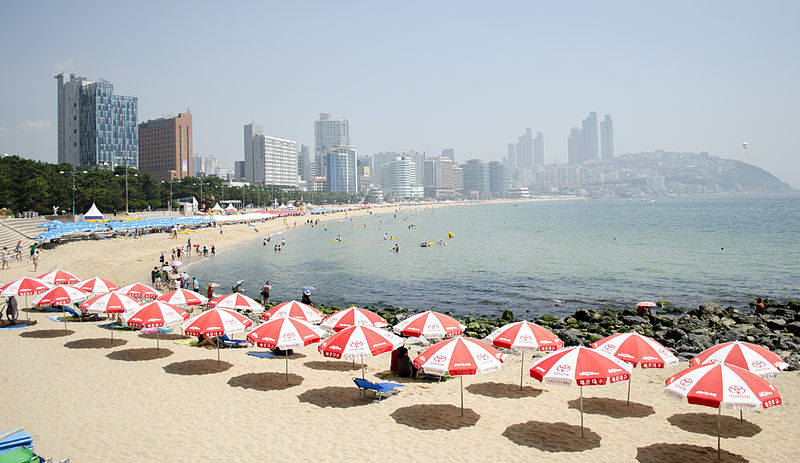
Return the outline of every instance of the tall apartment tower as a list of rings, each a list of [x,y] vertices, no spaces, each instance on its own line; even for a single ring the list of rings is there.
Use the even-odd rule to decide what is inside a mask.
[[[449,158],[451,161],[455,161],[455,150],[452,148],[446,148],[442,150],[441,155],[443,157]]]
[[[532,129],[527,128],[524,134],[520,136],[516,145],[516,153],[517,167],[533,167],[533,142]]]
[[[151,120],[138,125],[139,151],[139,170],[149,173],[157,180],[181,179],[194,174],[192,150],[192,115],[187,113],[179,113],[176,117]]]
[[[298,173],[300,177],[303,181],[308,181],[312,177],[311,160],[310,156],[309,147],[306,145],[301,144],[298,153]]]
[[[71,73],[66,79],[62,73],[55,76],[57,80],[58,144],[58,162],[89,167],[125,165],[136,168],[139,164],[137,119],[138,109],[138,97],[113,95],[113,85],[101,79],[96,83]]]
[[[351,146],[349,131],[349,122],[327,113],[319,113],[319,120],[315,121],[315,156],[314,160],[316,176],[323,176],[326,174],[323,156],[326,152],[340,146]]]
[[[536,137],[533,142],[534,160],[534,167],[544,167],[544,145],[543,136],[542,132],[537,132]]]
[[[252,184],[255,183],[256,167],[254,153],[254,147],[255,137],[259,135],[263,135],[263,126],[253,123],[244,125],[244,150],[245,172],[245,181]]]
[[[601,141],[601,153],[602,159],[607,160],[613,159],[614,155],[613,130],[613,122],[610,115],[606,114],[600,123]]]
[[[356,194],[358,190],[357,152],[355,148],[349,147],[337,147],[331,149],[324,154],[324,161],[327,173],[327,184],[326,191],[333,192],[342,192],[352,194]]]
[[[583,162],[598,159],[598,133],[597,112],[590,112],[588,117],[583,120],[581,130],[583,138]]]
[[[507,143],[507,156],[508,164],[509,168],[513,169],[517,168],[518,164],[516,154],[516,143]]]

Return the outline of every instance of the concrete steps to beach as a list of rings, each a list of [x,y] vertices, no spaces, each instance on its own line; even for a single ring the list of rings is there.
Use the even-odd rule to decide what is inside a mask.
[[[0,249],[7,246],[10,257],[10,263],[14,263],[13,254],[18,241],[22,240],[23,256],[26,260],[29,253],[29,247],[35,240],[36,235],[47,230],[39,225],[47,221],[43,218],[8,218],[0,220]]]

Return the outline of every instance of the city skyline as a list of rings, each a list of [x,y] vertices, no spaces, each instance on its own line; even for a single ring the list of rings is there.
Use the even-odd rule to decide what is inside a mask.
[[[752,163],[775,174],[795,187],[800,187],[800,168],[791,139],[793,112],[800,100],[794,85],[800,70],[792,49],[799,36],[791,23],[800,7],[791,2],[727,3],[724,8],[688,2],[611,8],[582,1],[573,7],[520,3],[497,5],[454,3],[381,6],[358,2],[344,5],[253,5],[247,19],[217,4],[194,9],[181,2],[158,6],[164,17],[155,21],[143,10],[126,13],[115,25],[114,35],[136,37],[125,53],[115,53],[118,43],[100,34],[95,42],[68,31],[89,30],[108,17],[103,9],[34,3],[2,5],[0,36],[9,44],[17,37],[27,37],[22,46],[6,50],[1,71],[0,151],[49,162],[57,162],[57,112],[53,96],[53,76],[64,71],[114,83],[114,93],[138,97],[139,122],[190,110],[194,117],[194,152],[212,155],[227,165],[241,159],[241,126],[256,119],[271,133],[314,147],[314,120],[325,111],[349,121],[352,144],[361,153],[424,151],[430,156],[454,147],[458,163],[475,158],[491,161],[505,157],[507,143],[530,126],[547,138],[545,163],[566,162],[568,130],[590,111],[614,116],[614,155],[654,151],[702,152]],[[162,52],[157,45],[171,20],[188,13],[193,28],[216,32],[174,39],[182,53]],[[337,53],[321,53],[316,46],[327,34],[329,22],[345,25],[337,33]],[[265,16],[283,18],[270,30],[241,26]],[[385,34],[385,30],[414,22],[421,34]],[[256,64],[241,44],[250,42],[268,58]],[[268,71],[276,60],[292,71],[282,74]],[[666,28],[666,32],[653,33],[652,21]],[[510,61],[515,63],[514,73],[505,72]],[[746,141],[751,147],[746,155],[741,144]],[[536,18],[536,27],[525,27]]]

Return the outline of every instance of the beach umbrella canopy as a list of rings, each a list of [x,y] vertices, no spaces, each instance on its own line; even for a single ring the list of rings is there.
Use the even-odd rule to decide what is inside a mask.
[[[534,363],[530,370],[530,376],[541,382],[559,385],[568,385],[576,384],[580,386],[581,434],[584,435],[583,425],[582,386],[611,384],[620,381],[629,380],[632,368],[630,364],[599,350],[577,346],[550,354]]]
[[[633,332],[616,334],[609,336],[591,344],[590,347],[604,352],[640,368],[663,368],[677,365],[678,359],[667,348],[651,338]],[[631,382],[629,379],[628,388],[627,405],[630,400],[630,386]]]
[[[637,303],[637,307],[656,307],[657,305],[656,303],[649,301],[642,301]]]
[[[264,312],[260,317],[264,320],[269,320],[279,318],[293,318],[306,321],[312,323],[318,323],[322,321],[324,317],[323,313],[311,306],[292,300],[292,301],[281,303]]]
[[[189,318],[189,313],[171,304],[156,300],[125,313],[121,317],[126,324],[133,328],[156,328],[157,353],[159,349],[158,328],[179,323]]]
[[[338,311],[323,319],[319,326],[334,330],[336,332],[355,326],[368,326],[380,328],[387,326],[386,320],[377,314],[368,310],[353,306],[349,308]]]
[[[425,312],[411,316],[394,326],[393,331],[398,334],[411,337],[418,337],[422,336],[429,339],[439,339],[447,337],[456,336],[462,334],[466,326],[462,324],[453,318],[443,314],[429,310]]]
[[[186,289],[180,288],[157,297],[155,300],[167,303],[168,304],[189,306],[196,305],[200,305],[208,302],[208,298],[198,293]]]
[[[6,297],[15,296],[24,296],[40,294],[50,289],[51,285],[34,278],[24,277],[10,282],[1,287],[0,288],[0,296]]]
[[[116,291],[119,287],[113,283],[100,277],[93,277],[76,283],[74,286],[85,291],[95,294],[104,294],[112,291]]]
[[[266,322],[261,324],[253,330],[246,336],[246,340],[257,347],[272,349],[279,349],[286,352],[286,377],[288,381],[288,350],[308,345],[320,341],[325,331],[303,320],[293,318],[281,317],[276,317]]]
[[[63,305],[86,300],[90,294],[80,289],[74,287],[59,285],[50,289],[38,296],[33,300],[33,304],[38,307],[45,307],[53,305]]]
[[[362,379],[364,376],[363,358],[379,355],[397,349],[403,345],[403,339],[388,331],[371,326],[362,325],[345,328],[328,338],[319,345],[318,350],[326,357],[341,359],[362,361]]]
[[[221,308],[213,308],[200,313],[185,321],[181,326],[185,334],[191,336],[196,336],[211,337],[234,334],[243,332],[249,328],[253,322],[247,317],[232,310]],[[217,342],[218,360],[218,365],[220,361],[219,354],[219,348],[220,342]]]
[[[716,345],[700,353],[689,361],[690,366],[713,363],[722,363],[737,366],[766,379],[770,379],[776,377],[780,371],[787,369],[789,365],[778,356],[766,348],[758,345],[745,342],[735,341]]]
[[[720,456],[720,420],[722,404],[730,409],[747,410],[765,409],[782,404],[782,400],[776,388],[761,377],[742,368],[732,365],[717,363],[708,363],[690,367],[672,376],[666,380],[665,392],[668,396],[681,400],[685,399],[691,404],[702,405],[718,409],[718,460]]]
[[[260,303],[245,295],[240,293],[232,293],[212,299],[206,303],[207,307],[214,308],[214,307],[226,309],[251,311],[255,313],[260,313],[264,311],[264,307]]]
[[[40,275],[36,278],[39,280],[52,285],[56,285],[73,284],[77,283],[81,280],[73,274],[62,270],[57,270]]]
[[[542,326],[526,321],[521,321],[507,324],[497,329],[488,336],[486,340],[496,347],[511,349],[522,352],[521,359],[521,363],[520,390],[523,386],[524,366],[524,351],[554,351],[564,347],[563,341],[550,331]]]
[[[80,308],[89,313],[122,313],[137,309],[142,306],[140,302],[128,296],[117,291],[102,294],[94,297],[80,304]]]
[[[159,291],[145,284],[136,282],[122,287],[117,290],[119,293],[124,294],[130,297],[146,299],[154,299],[162,295]]]
[[[461,337],[457,337],[437,342],[418,355],[413,361],[414,366],[428,374],[443,376],[447,374],[454,376],[460,376],[461,382],[461,412],[463,417],[463,376],[496,371],[500,369],[505,358],[505,354],[485,343],[476,339]]]

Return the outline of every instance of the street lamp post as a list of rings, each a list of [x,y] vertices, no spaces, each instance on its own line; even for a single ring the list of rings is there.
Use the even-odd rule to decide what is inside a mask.
[[[126,215],[130,214],[129,213],[129,209],[128,205],[129,201],[128,190],[128,164],[127,166],[128,157],[124,155],[125,165],[125,186],[126,208]]]
[[[78,172],[74,166],[73,167],[72,171],[59,171],[60,175],[61,174],[71,173],[72,177],[72,208],[71,212],[74,217],[75,213],[75,190],[76,192],[75,176]],[[88,171],[80,171],[83,173],[88,173]]]
[[[170,181],[162,181],[162,183],[169,183],[170,187],[170,197],[168,206],[168,210],[170,217],[171,215],[171,208],[173,200],[173,184],[175,180],[173,179],[168,180]]]

